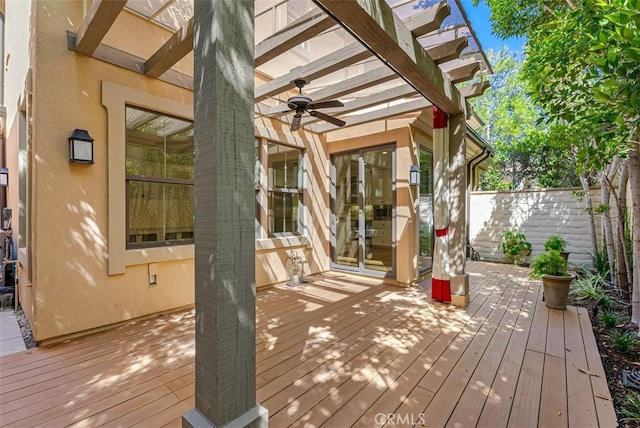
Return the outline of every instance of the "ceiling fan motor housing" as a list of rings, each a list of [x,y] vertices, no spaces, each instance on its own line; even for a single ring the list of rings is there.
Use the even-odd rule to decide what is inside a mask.
[[[287,103],[288,107],[293,110],[304,109],[305,109],[307,105],[308,105],[313,102],[312,101],[309,97],[301,96],[294,96],[288,99]]]

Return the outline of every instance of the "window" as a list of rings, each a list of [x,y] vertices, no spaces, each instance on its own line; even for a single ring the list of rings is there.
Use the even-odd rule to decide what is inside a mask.
[[[273,142],[268,142],[268,198],[269,220],[269,235],[276,236],[295,234],[299,234],[299,212],[303,203],[302,182],[302,150]]]
[[[193,125],[191,121],[173,117],[126,105],[126,196],[127,228],[127,248],[151,247],[193,243],[194,209],[194,160]]]

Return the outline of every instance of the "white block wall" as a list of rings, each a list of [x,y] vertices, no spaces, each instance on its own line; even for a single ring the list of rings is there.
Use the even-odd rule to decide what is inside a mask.
[[[572,191],[582,189],[547,189],[511,192],[474,192],[470,193],[469,237],[472,247],[479,253],[481,260],[508,262],[499,247],[502,233],[509,228],[518,228],[532,245],[532,254],[528,257],[527,262],[532,261],[536,254],[544,251],[544,243],[551,234],[561,235],[568,243],[566,250],[571,252],[568,263],[573,266],[590,263],[589,253],[593,253],[588,226],[588,215],[584,208],[584,202],[578,202]],[[593,188],[591,192],[594,208],[600,203],[600,188]],[[600,216],[595,217],[599,246],[602,242]],[[611,215],[615,217],[615,208],[613,197],[611,201],[612,208]]]

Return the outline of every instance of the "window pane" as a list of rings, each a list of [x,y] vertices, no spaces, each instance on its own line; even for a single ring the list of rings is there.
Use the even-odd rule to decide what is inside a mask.
[[[294,233],[298,231],[298,213],[299,193],[292,193],[270,192],[269,202],[270,222],[269,234],[282,233]]]
[[[302,202],[302,183],[301,170],[302,150],[273,142],[268,142],[268,181],[269,191],[268,195],[269,201],[269,234],[294,233],[298,232],[299,211],[298,207]]]
[[[128,240],[129,244],[141,243],[189,240],[193,238],[194,197],[192,185],[169,184],[135,181],[129,180],[128,185],[128,209],[129,231]]]
[[[419,270],[424,271],[431,268],[432,264],[434,237],[433,220],[433,154],[422,149],[420,151],[420,193],[419,202],[420,206],[419,211],[420,220],[419,237]]]
[[[270,188],[276,187],[281,188],[297,189],[301,187],[300,185],[299,168],[302,151],[299,149],[271,142],[268,142],[268,162],[269,180],[268,184]]]
[[[194,150],[193,137],[193,125],[191,121],[170,117],[157,113],[126,106],[126,169],[127,175],[187,179],[193,179],[193,154]]]
[[[133,107],[126,106],[126,154],[128,243],[128,247],[162,245],[173,245],[180,243],[192,242],[193,236],[194,196],[193,191],[193,154],[194,150],[193,137],[193,122]]]

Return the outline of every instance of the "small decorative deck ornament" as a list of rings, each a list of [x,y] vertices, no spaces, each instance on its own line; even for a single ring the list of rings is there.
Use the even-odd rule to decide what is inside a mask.
[[[292,286],[298,286],[306,281],[304,277],[304,266],[305,261],[303,256],[299,255],[296,251],[292,251],[289,255],[287,260],[286,269],[288,280],[287,285]]]

